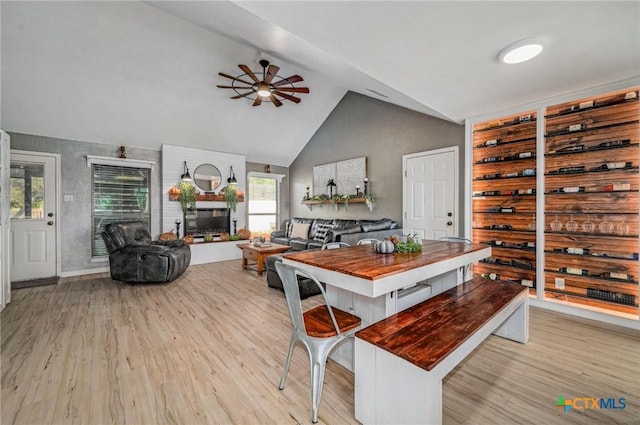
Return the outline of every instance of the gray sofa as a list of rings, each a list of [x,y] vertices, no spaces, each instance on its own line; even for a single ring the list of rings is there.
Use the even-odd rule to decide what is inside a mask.
[[[270,238],[271,242],[291,246],[294,251],[321,248],[324,243],[331,242],[344,242],[354,246],[360,239],[373,238],[381,240],[388,236],[402,234],[402,228],[398,228],[397,223],[389,218],[385,218],[378,220],[357,220],[335,219],[303,218],[295,217],[285,223],[284,229],[272,232]],[[294,223],[309,223],[309,228],[305,238],[291,238]]]

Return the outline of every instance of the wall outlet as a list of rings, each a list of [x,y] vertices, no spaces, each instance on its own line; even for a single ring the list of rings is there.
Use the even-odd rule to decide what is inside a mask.
[[[555,288],[559,290],[564,290],[565,288],[565,279],[556,277],[555,280]]]
[[[74,196],[69,194],[65,194],[63,199],[65,203],[66,202],[73,202],[74,200]]]

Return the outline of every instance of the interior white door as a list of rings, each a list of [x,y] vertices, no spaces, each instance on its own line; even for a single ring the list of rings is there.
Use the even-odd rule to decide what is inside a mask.
[[[435,240],[448,236],[456,236],[458,228],[458,213],[457,209],[458,191],[458,147],[442,149],[403,156],[404,180],[404,190],[403,203],[404,217],[403,228],[405,234],[417,234],[422,238]]]
[[[11,188],[10,203],[11,225],[11,281],[15,282],[43,278],[53,277],[57,275],[56,240],[57,212],[56,158],[45,154],[17,153],[11,152],[10,180]]]

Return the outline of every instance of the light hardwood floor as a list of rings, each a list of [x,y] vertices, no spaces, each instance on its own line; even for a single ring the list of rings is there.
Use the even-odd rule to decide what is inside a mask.
[[[167,285],[126,285],[102,276],[67,279],[57,285],[16,290],[1,317],[1,424],[310,424],[308,362],[303,348],[297,347],[284,392],[277,389],[290,333],[289,316],[282,293],[268,288],[264,278],[240,270],[240,261],[191,266],[183,277]],[[531,308],[530,342],[524,345],[492,336],[445,378],[443,399],[444,424],[640,424],[640,332]],[[353,375],[329,361],[318,422],[328,424],[353,424]],[[554,405],[559,397],[625,397],[626,410],[572,410],[565,414]],[[304,306],[314,306],[317,300],[309,299]]]

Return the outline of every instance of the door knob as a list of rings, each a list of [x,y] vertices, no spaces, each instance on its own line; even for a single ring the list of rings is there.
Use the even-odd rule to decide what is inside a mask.
[[[447,226],[452,226],[453,223],[450,221],[448,221],[447,224]]]
[[[54,215],[55,214],[51,212],[46,215],[49,217],[53,217]]]
[[[52,221],[48,221],[47,224],[51,226],[52,225],[55,223]]]
[[[450,212],[446,215],[449,217],[452,217],[453,214]]]

